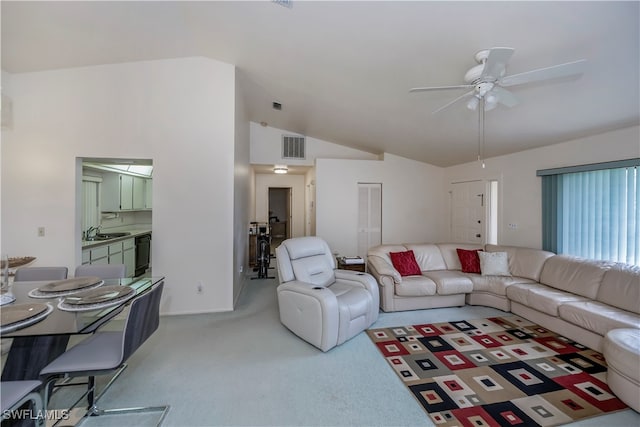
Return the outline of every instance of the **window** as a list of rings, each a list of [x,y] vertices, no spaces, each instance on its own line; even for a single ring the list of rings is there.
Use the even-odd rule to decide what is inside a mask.
[[[640,159],[628,160],[537,171],[537,175],[542,177],[542,213],[543,249],[555,252],[588,258],[614,261],[640,265],[640,172]]]

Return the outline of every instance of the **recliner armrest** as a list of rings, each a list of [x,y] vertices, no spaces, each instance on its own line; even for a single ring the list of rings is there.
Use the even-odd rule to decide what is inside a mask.
[[[339,312],[337,296],[327,288],[300,281],[290,281],[277,286],[277,292],[279,304],[280,320],[284,325],[300,337],[324,351],[333,347],[338,344]]]
[[[331,300],[335,301],[335,295],[332,291],[331,293],[328,288],[321,286],[317,286],[311,283],[300,281],[295,280],[280,284],[277,288],[277,292],[288,291],[296,292],[301,294],[310,296],[319,300]]]

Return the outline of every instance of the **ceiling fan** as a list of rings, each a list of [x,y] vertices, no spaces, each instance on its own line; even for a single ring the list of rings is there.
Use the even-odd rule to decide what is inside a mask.
[[[479,64],[468,70],[464,77],[465,84],[448,86],[416,87],[409,90],[410,93],[432,91],[470,89],[470,90],[434,111],[434,114],[439,112],[460,101],[467,99],[467,108],[475,111],[482,102],[485,111],[493,110],[499,103],[509,108],[519,104],[518,98],[511,92],[505,88],[523,84],[572,76],[582,74],[586,60],[579,60],[511,75],[505,75],[507,63],[514,52],[514,48],[502,47],[493,48],[479,51],[474,58]]]
[[[446,90],[470,89],[470,90],[434,111],[433,114],[437,113],[460,101],[467,99],[467,108],[479,111],[478,120],[478,158],[484,169],[484,112],[494,109],[499,103],[509,108],[519,104],[518,98],[511,92],[504,88],[523,84],[572,76],[582,74],[586,60],[580,60],[506,76],[506,64],[514,52],[514,48],[502,47],[495,47],[490,49],[479,51],[474,57],[479,64],[468,70],[464,77],[465,84],[448,86],[420,87],[413,88],[408,92],[420,92]]]

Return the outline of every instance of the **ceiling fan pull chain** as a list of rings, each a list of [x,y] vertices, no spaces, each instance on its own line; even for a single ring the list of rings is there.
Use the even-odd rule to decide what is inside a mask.
[[[484,157],[484,143],[485,139],[484,130],[484,118],[485,108],[484,97],[480,101],[478,119],[478,161],[482,161],[482,168],[485,168]]]

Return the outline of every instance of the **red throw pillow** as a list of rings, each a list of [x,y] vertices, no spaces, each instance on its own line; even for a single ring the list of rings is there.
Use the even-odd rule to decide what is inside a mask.
[[[466,273],[474,273],[481,274],[480,262],[478,254],[478,251],[482,251],[482,249],[468,250],[458,248],[456,250],[462,267],[462,271]]]
[[[390,252],[389,255],[391,259],[392,263],[394,267],[400,274],[402,276],[421,275],[421,271],[419,266],[415,258],[413,250],[409,250],[404,252]]]

